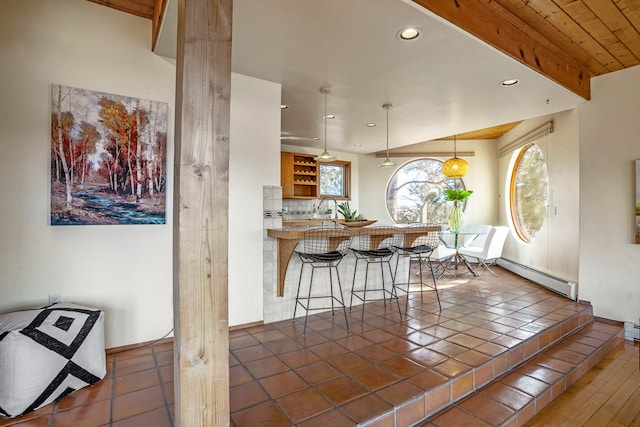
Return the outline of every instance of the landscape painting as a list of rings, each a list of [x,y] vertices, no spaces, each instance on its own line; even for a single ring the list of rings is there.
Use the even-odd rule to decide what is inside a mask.
[[[164,224],[166,211],[167,133],[168,103],[141,99],[52,84],[51,133],[51,225],[159,224]]]

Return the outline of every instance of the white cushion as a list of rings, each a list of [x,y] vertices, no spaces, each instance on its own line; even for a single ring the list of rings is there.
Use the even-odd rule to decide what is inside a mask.
[[[18,416],[46,405],[74,391],[98,381],[106,376],[106,360],[104,348],[104,311],[65,303],[60,303],[44,308],[21,311],[0,315],[0,399],[0,414],[11,417]]]

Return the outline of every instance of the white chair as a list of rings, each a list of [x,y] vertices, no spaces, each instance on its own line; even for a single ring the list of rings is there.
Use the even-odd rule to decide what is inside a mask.
[[[487,236],[483,247],[474,247],[476,246],[463,247],[458,250],[458,253],[466,258],[473,258],[477,259],[479,265],[483,267],[495,276],[499,276],[495,272],[490,269],[490,265],[493,265],[497,259],[501,257],[504,244],[507,236],[509,232],[509,228],[505,226],[498,226],[496,227],[492,227]],[[474,270],[476,274],[478,273]]]
[[[461,232],[462,237],[464,240],[458,247],[483,247],[485,243],[490,230],[492,229],[492,225],[478,224],[469,224],[467,225],[463,225]]]

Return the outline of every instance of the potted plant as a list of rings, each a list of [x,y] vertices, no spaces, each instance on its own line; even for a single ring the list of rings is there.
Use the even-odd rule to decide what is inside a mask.
[[[349,207],[349,202],[343,202],[337,205],[337,211],[343,216],[345,221],[349,222],[358,221],[366,221],[366,218],[362,214],[358,214],[356,209],[351,210],[350,205]]]
[[[365,218],[363,214],[358,213],[356,209],[351,209],[348,202],[344,202],[337,205],[337,212],[341,214],[344,219],[340,220],[340,219],[336,221],[344,226],[351,227],[362,227],[370,225],[376,222],[378,220],[369,220]]]
[[[458,189],[447,188],[444,191],[446,201],[453,202],[454,205],[447,217],[447,220],[449,224],[450,230],[456,233],[460,232],[464,221],[464,216],[460,202],[466,202],[473,192],[472,190]]]

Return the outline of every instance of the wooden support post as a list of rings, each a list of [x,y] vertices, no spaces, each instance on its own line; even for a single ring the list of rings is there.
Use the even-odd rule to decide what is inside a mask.
[[[229,425],[228,309],[228,207],[229,147],[231,68],[232,0],[180,0],[178,17],[174,204],[174,322],[175,426],[204,427]]]

